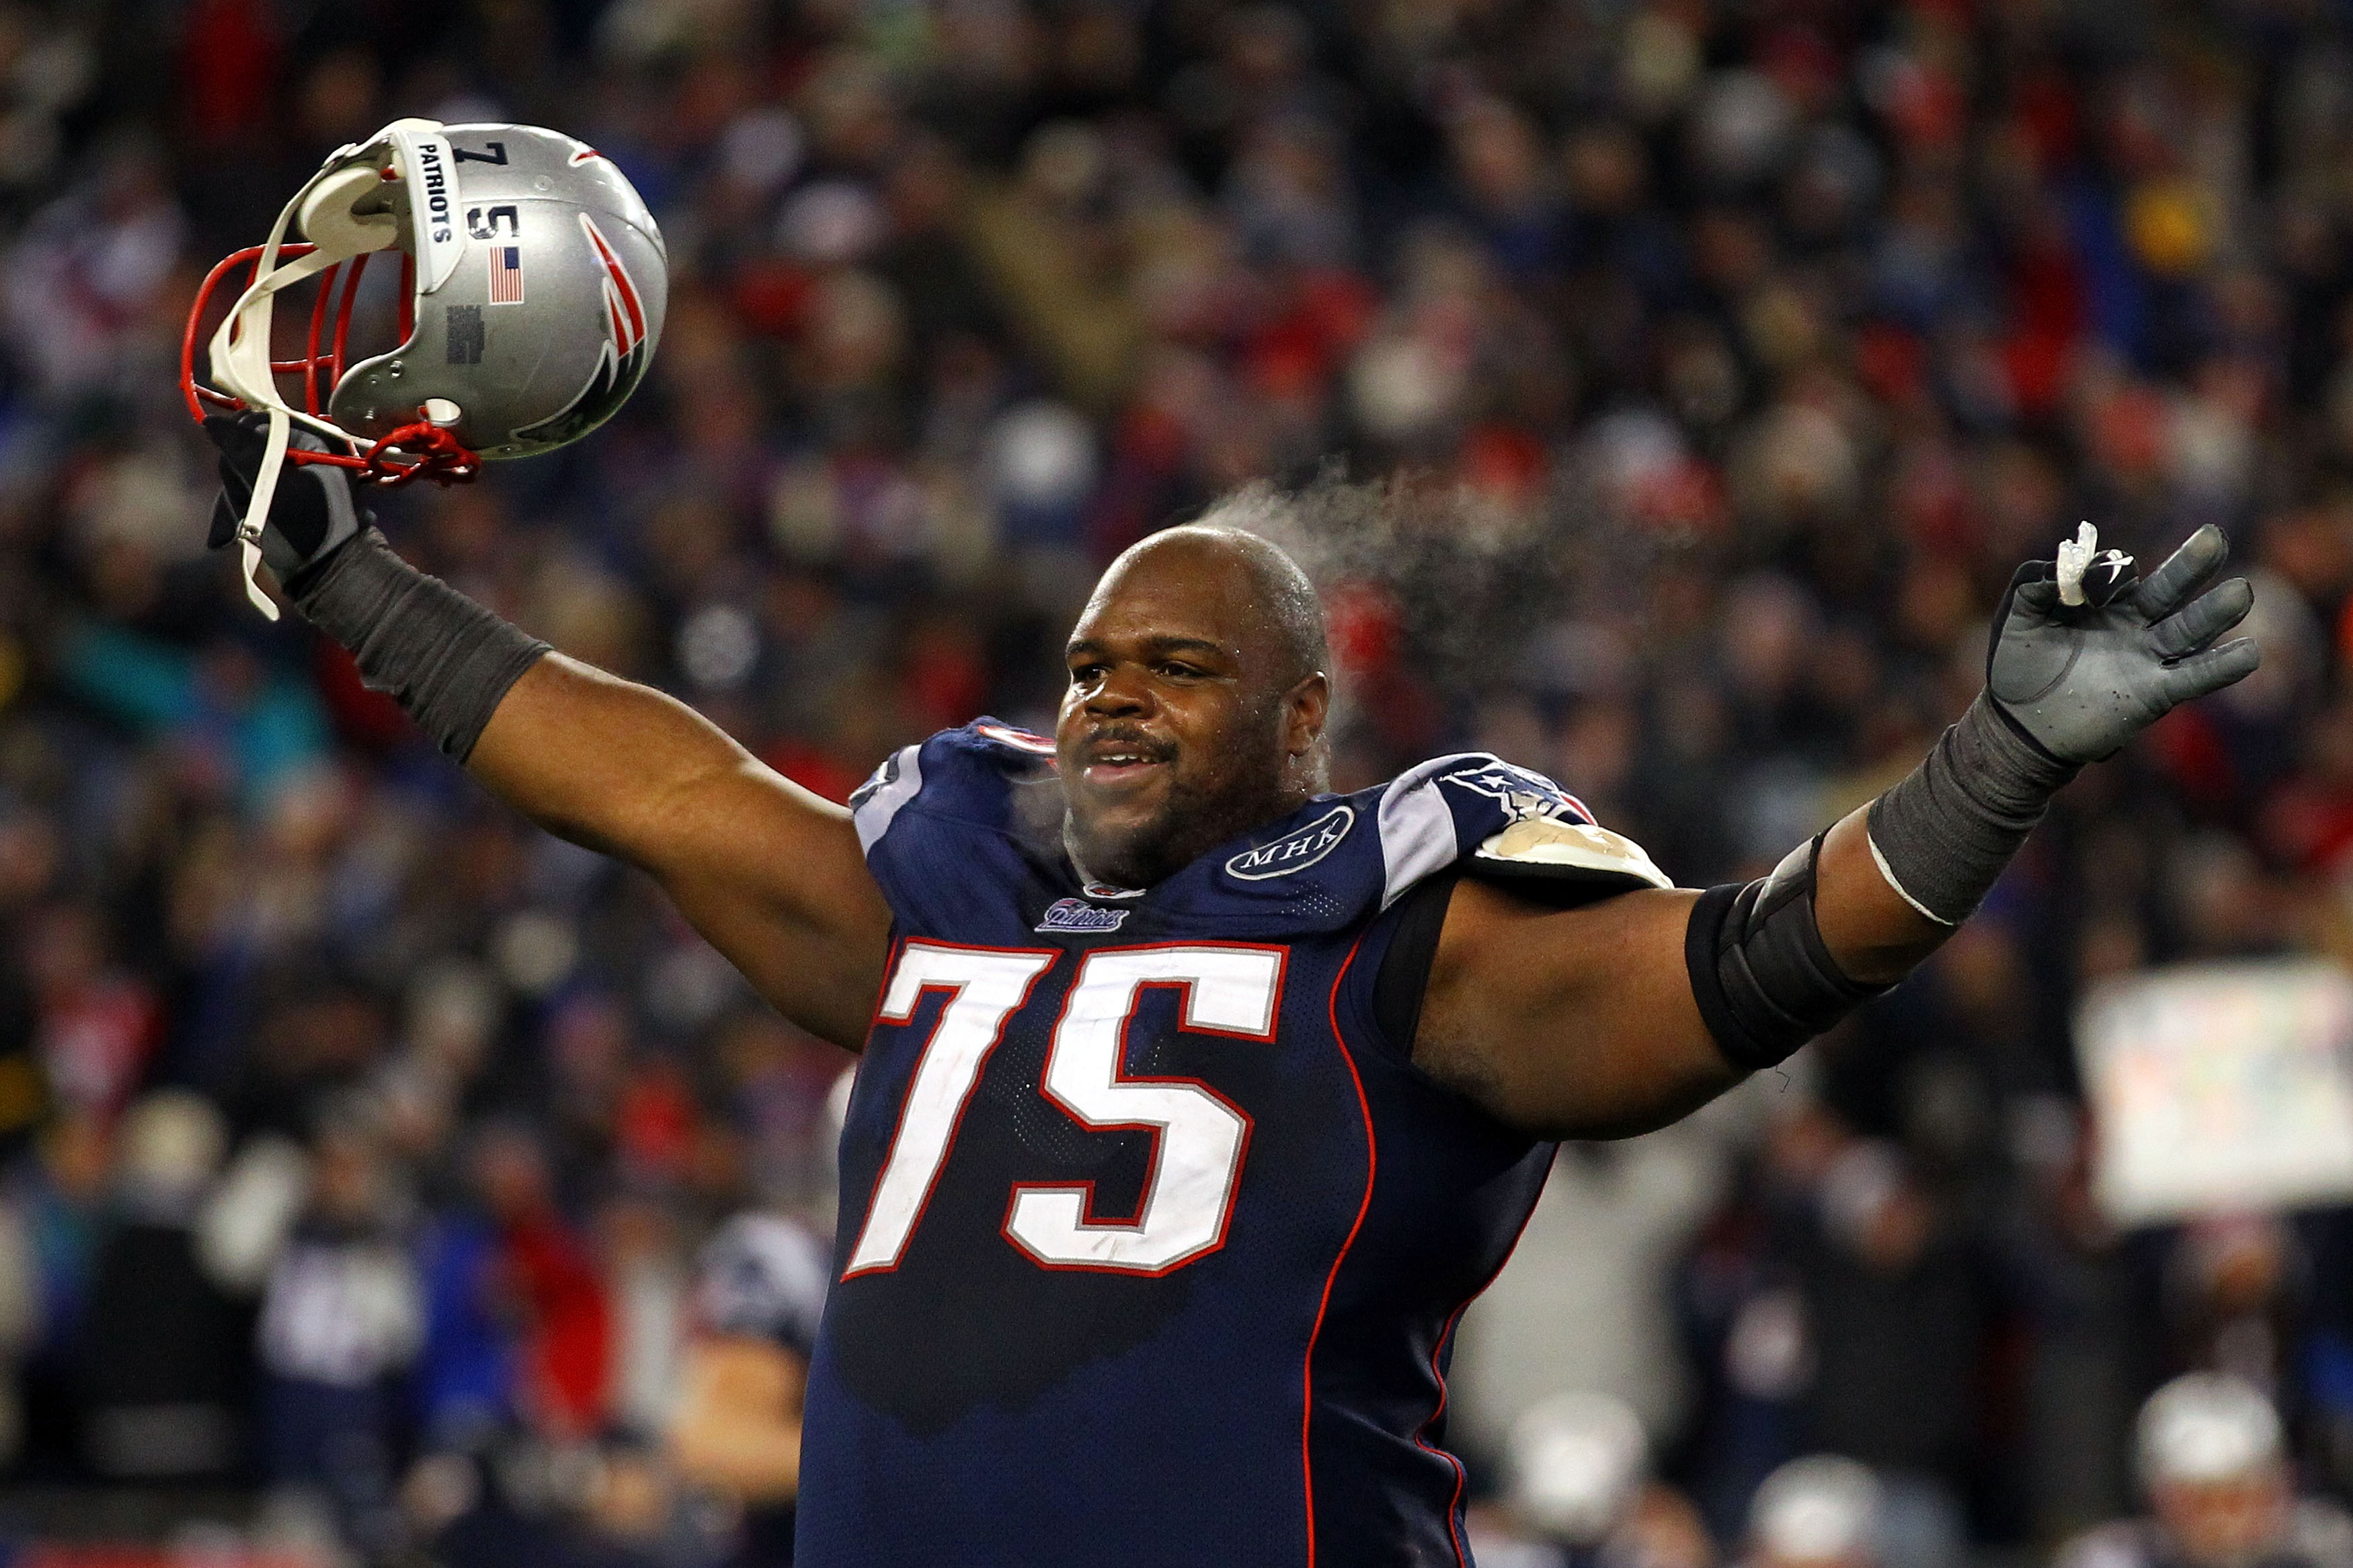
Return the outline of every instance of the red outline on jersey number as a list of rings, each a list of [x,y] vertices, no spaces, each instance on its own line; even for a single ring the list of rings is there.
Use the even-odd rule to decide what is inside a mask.
[[[1278,1037],[1291,949],[1286,945],[1212,941],[1159,942],[1095,949],[1086,955],[1211,949],[1275,953],[1278,963],[1268,1012],[1269,1026],[1262,1033],[1192,1025],[1184,1016],[1195,980],[1177,978],[1141,981],[1134,986],[1126,1015],[1122,1018],[1113,1083],[1190,1085],[1237,1115],[1243,1126],[1225,1184],[1225,1199],[1216,1238],[1164,1267],[1149,1269],[1105,1264],[1051,1260],[1042,1258],[1010,1232],[1013,1212],[1023,1193],[1034,1190],[1082,1193],[1082,1223],[1092,1228],[1140,1231],[1158,1178],[1166,1130],[1155,1122],[1094,1122],[1050,1088],[1053,1058],[1060,1047],[1068,1007],[1083,984],[1086,964],[1083,960],[1057,1014],[1039,1078],[1039,1093],[1088,1131],[1145,1131],[1155,1136],[1134,1220],[1097,1224],[1093,1217],[1094,1181],[1069,1182],[1039,1181],[1013,1184],[999,1234],[1034,1266],[1054,1271],[1103,1273],[1143,1279],[1160,1278],[1217,1252],[1225,1246],[1255,1124],[1249,1113],[1201,1079],[1187,1076],[1146,1077],[1127,1075],[1124,1070],[1129,1030],[1146,990],[1163,988],[1179,991],[1179,1031],[1270,1043]]]
[[[965,1117],[989,1059],[1001,1044],[1011,1020],[1025,1006],[1038,982],[1051,973],[1064,950],[1030,949],[955,942],[918,938],[900,940],[877,1001],[875,1020],[902,1025],[912,1024],[927,993],[937,991],[949,993],[949,1003],[942,1007],[915,1057],[895,1120],[849,1251],[853,1257],[872,1213],[873,1204],[897,1152],[913,1088],[947,1011],[965,985],[947,982],[919,984],[903,1020],[888,1018],[881,1010],[892,975],[908,948],[919,946],[943,950],[1048,957],[1050,961],[1029,977],[1018,998],[1005,1011],[987,1047],[979,1054],[973,1070],[971,1087],[959,1101],[947,1136],[929,1174],[921,1202],[906,1228],[905,1237],[891,1261],[844,1270],[841,1280],[895,1271],[920,1227],[941,1173],[952,1155]]]

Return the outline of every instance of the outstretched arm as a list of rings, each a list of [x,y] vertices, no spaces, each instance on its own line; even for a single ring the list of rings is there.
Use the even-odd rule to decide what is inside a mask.
[[[2252,640],[2215,645],[2253,606],[2243,579],[2200,594],[2227,553],[2220,531],[2202,529],[2145,582],[2112,553],[2085,562],[2089,544],[2022,570],[1995,622],[1985,692],[1912,775],[1746,888],[1629,893],[1584,908],[1556,911],[1468,878],[1456,888],[1426,985],[1414,1060],[1512,1125],[1549,1137],[1618,1137],[1668,1123],[1789,1051],[1923,961],[1977,905],[2055,792],[2086,763],[2106,757],[2173,706],[2244,678],[2260,660]]]
[[[1699,893],[1642,889],[1569,910],[1554,909],[1468,877],[1454,890],[1429,978],[1414,1050],[1417,1065],[1470,1095],[1508,1124],[1549,1137],[1608,1138],[1631,1135],[1672,1122],[1746,1077],[1721,1047],[1699,1010],[1686,961],[1686,941]],[[1817,868],[1817,909],[1823,939],[1841,968],[1860,982],[1891,984],[1932,952],[1952,929],[1928,921],[1891,889],[1871,858],[1864,811],[1858,810],[1825,835]]]
[[[890,914],[865,865],[849,812],[776,773],[684,703],[553,652],[531,666],[501,699],[467,761],[468,771],[502,799],[551,832],[615,856],[653,874],[690,921],[784,1015],[822,1037],[855,1050],[863,1038],[886,957]]]
[[[849,812],[781,778],[683,703],[561,656],[399,559],[366,523],[340,469],[312,467],[289,472],[280,486],[259,545],[302,615],[353,651],[369,685],[390,692],[437,743],[503,800],[548,830],[614,855],[653,874],[691,921],[786,1016],[821,1037],[854,1049],[861,1038],[887,952],[889,912],[865,868]],[[227,543],[262,452],[252,416],[206,422],[221,454],[225,492],[212,542]]]

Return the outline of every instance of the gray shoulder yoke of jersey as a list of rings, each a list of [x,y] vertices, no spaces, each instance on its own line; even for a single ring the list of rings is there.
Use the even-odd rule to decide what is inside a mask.
[[[1486,753],[1461,753],[1426,761],[1388,784],[1344,796],[1320,795],[1285,817],[1212,850],[1149,890],[1078,888],[1086,900],[1149,905],[1166,923],[1204,935],[1241,937],[1345,929],[1385,909],[1416,883],[1461,861],[1475,876],[1526,884],[1551,902],[1574,903],[1636,888],[1672,886],[1638,845],[1595,825],[1584,805],[1549,779]],[[855,825],[871,868],[897,915],[921,927],[949,917],[965,897],[941,871],[939,838],[964,840],[978,874],[992,852],[1015,857],[1033,870],[1067,866],[1059,841],[1063,805],[1050,740],[987,718],[899,751],[852,796]],[[926,832],[910,835],[909,819],[924,819]]]

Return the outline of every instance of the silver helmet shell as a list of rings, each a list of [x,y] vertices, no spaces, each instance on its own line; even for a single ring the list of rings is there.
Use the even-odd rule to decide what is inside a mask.
[[[413,331],[398,348],[351,366],[333,388],[326,412],[337,426],[365,442],[417,421],[421,407],[483,458],[516,458],[575,441],[611,416],[639,384],[659,340],[668,293],[666,251],[652,214],[616,164],[579,141],[544,129],[497,122],[446,126],[417,121],[398,122],[322,172],[364,163],[385,172],[384,197],[396,216],[415,265]]]
[[[272,620],[279,612],[256,580],[261,537],[284,464],[340,463],[387,482],[472,478],[481,458],[521,458],[575,441],[613,414],[640,382],[659,338],[668,292],[665,248],[649,209],[616,166],[582,142],[543,129],[505,124],[445,125],[409,118],[332,155],[283,208],[262,246],[229,257],[211,270],[192,305],[182,350],[183,391],[195,418],[210,406],[257,410],[268,416],[264,454],[237,537],[248,598]],[[407,260],[399,347],[345,369],[347,332],[360,276],[372,255],[396,248]],[[274,306],[281,291],[317,279],[306,353],[290,361],[277,357]],[[195,347],[215,289],[247,263],[249,279],[211,335],[205,355],[209,384],[195,372]],[[296,424],[350,450],[292,443]],[[298,376],[301,408],[290,402],[280,376]]]

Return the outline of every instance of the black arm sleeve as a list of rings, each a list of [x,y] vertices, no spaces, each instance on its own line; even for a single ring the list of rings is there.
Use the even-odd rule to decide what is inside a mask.
[[[1457,868],[1430,876],[1408,890],[1390,917],[1398,922],[1376,977],[1371,1005],[1377,1027],[1401,1055],[1410,1056],[1418,1028],[1428,978],[1455,886],[1462,874]]]
[[[1819,932],[1814,906],[1815,871],[1821,838],[1818,837],[1792,853],[1768,876],[1741,886],[1723,885],[1707,890],[1694,907],[1685,935],[1686,967],[1698,1009],[1720,1049],[1733,1064],[1747,1071],[1775,1065],[1886,987],[1858,985],[1841,971]]]
[[[368,688],[390,693],[446,755],[464,763],[494,710],[516,680],[551,649],[443,583],[417,570],[394,553],[381,533],[371,528],[357,535],[287,585],[296,606],[306,618],[353,653]]]
[[[1818,931],[1813,909],[1813,872],[1820,839],[1795,851],[1772,875],[1743,886],[1719,886],[1702,894],[1685,929],[1685,963],[1700,1013],[1721,1050],[1736,1065],[1748,1071],[1776,1064],[1885,987],[1860,986],[1841,973]],[[1427,879],[1409,891],[1387,917],[1397,923],[1374,980],[1373,1017],[1383,1037],[1401,1054],[1409,1054],[1418,1030],[1430,971],[1455,887],[1464,873],[1459,867]]]

